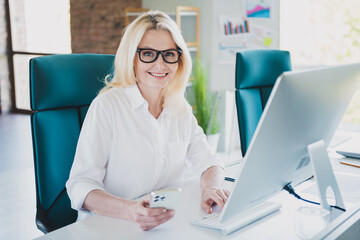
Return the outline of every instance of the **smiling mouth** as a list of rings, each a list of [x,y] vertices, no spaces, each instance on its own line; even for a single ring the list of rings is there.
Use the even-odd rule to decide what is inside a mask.
[[[156,77],[164,77],[168,75],[168,73],[153,73],[149,72],[150,75]]]

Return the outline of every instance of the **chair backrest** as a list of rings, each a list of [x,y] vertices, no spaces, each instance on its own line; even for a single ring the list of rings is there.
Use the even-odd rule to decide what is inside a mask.
[[[38,228],[46,233],[64,226],[76,221],[77,212],[71,208],[70,201],[66,191],[65,184],[69,176],[75,153],[79,133],[89,105],[103,86],[105,76],[113,72],[114,56],[97,54],[66,54],[37,57],[30,60],[30,99],[32,112],[31,121],[34,161],[37,204],[36,224]]]
[[[270,50],[248,50],[237,53],[236,60],[235,93],[235,97],[240,135],[241,147],[243,157],[245,156],[246,152],[261,116],[264,108],[274,85],[277,79],[283,72],[291,70],[291,65],[290,54],[288,51],[276,50]]]

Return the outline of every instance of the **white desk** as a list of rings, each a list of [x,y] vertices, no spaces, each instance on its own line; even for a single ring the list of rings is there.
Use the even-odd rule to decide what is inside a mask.
[[[291,239],[300,239],[296,235],[294,229],[297,209],[301,206],[316,206],[299,200],[283,191],[272,199],[282,204],[281,210],[233,233],[227,236],[222,235],[220,231],[195,226],[190,224],[191,221],[205,214],[201,209],[200,204],[200,200],[201,194],[199,182],[193,179],[186,182],[184,186],[179,206],[173,219],[166,223],[152,230],[145,232],[140,229],[136,224],[131,222],[103,216],[97,215],[92,216],[86,219],[40,237],[39,239],[113,239],[187,239]],[[359,209],[360,205],[350,204],[345,203],[348,211],[342,214],[327,225],[327,226],[315,239],[327,238],[332,240],[334,236],[339,236],[352,226],[351,222],[338,229],[338,225],[342,224],[350,215],[355,223],[360,217],[360,212],[354,213]],[[332,164],[335,171],[348,172],[355,174],[360,174],[360,169],[339,164],[338,159],[332,159]],[[227,168],[228,176],[235,176],[239,165],[235,165]],[[308,186],[315,183],[310,181],[296,187],[296,191],[304,189]],[[226,184],[233,184],[228,182]]]

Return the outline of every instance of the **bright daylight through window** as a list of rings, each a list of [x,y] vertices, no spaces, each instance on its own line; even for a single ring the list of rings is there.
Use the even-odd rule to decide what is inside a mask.
[[[29,60],[34,57],[41,55],[41,53],[49,53],[53,54],[60,53],[71,53],[70,22],[70,4],[69,0],[9,0],[10,6],[11,28],[14,66],[15,84],[16,109],[30,110],[29,95]],[[40,53],[38,55],[33,53]]]
[[[304,68],[356,62],[360,62],[360,20],[359,16],[360,10],[360,0],[334,0],[330,1],[326,0],[280,0],[280,48],[291,52],[292,63],[295,68]],[[343,123],[353,125],[358,129],[360,126],[360,90],[358,90],[353,99],[343,119]]]

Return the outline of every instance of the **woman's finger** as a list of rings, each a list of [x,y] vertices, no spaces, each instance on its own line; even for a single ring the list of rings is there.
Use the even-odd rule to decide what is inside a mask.
[[[217,189],[216,194],[218,194],[221,198],[221,200],[222,198],[224,205],[227,199],[227,197],[223,189]]]
[[[205,212],[209,214],[210,212],[211,214],[212,210],[211,205],[212,207],[213,201],[211,200],[207,200],[209,201],[202,201],[201,203],[201,207]]]
[[[159,215],[151,216],[142,216],[139,218],[143,221],[142,222],[152,223],[150,222],[155,222],[159,221],[163,219],[169,219],[174,216],[174,211],[172,210],[168,210],[164,213]]]
[[[140,202],[137,208],[137,213],[144,216],[155,216],[163,214],[167,211],[166,210],[165,208],[149,208],[149,200],[147,196],[145,196]]]
[[[213,192],[210,196],[211,199],[222,209],[224,205],[224,201],[223,198],[219,196],[216,192]]]
[[[156,217],[143,217],[143,222],[140,223],[140,226],[142,230],[146,231],[158,226],[170,220],[174,215],[174,211],[170,210],[167,213]]]

